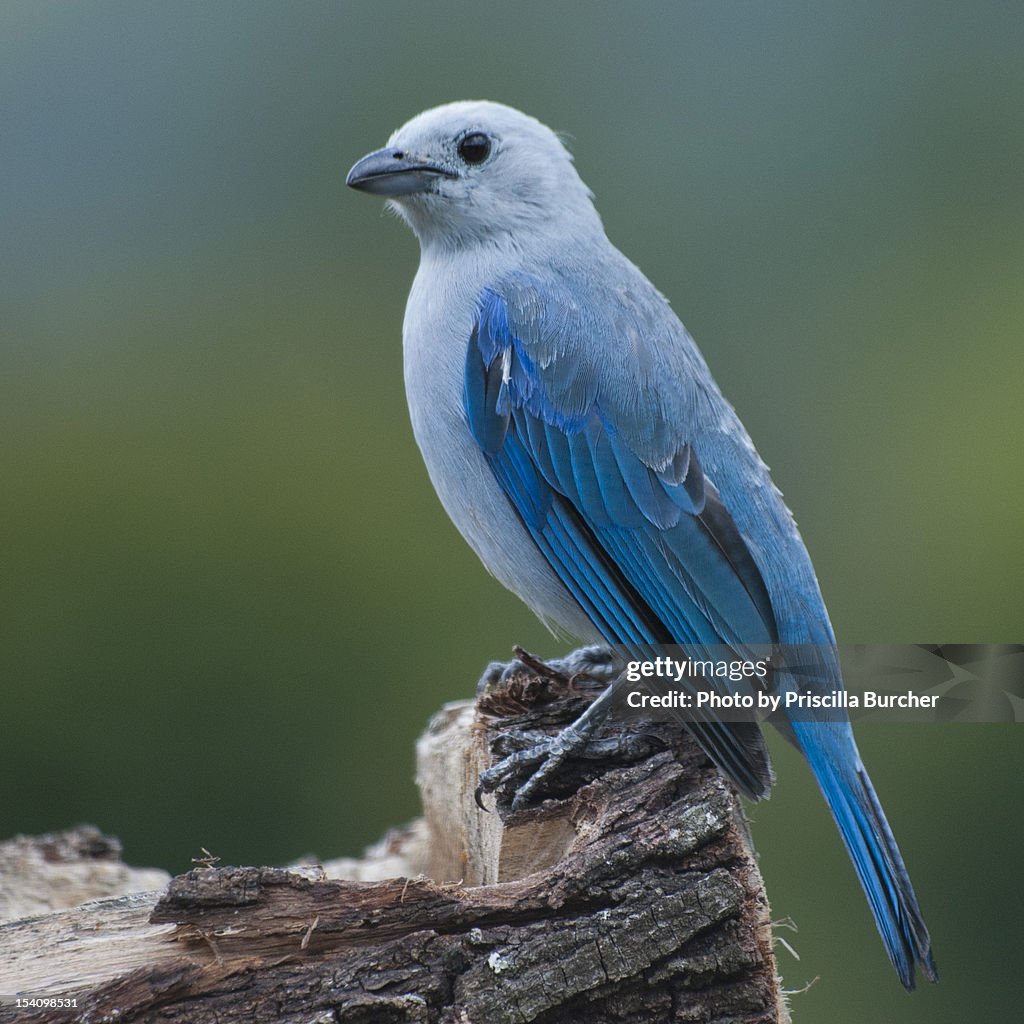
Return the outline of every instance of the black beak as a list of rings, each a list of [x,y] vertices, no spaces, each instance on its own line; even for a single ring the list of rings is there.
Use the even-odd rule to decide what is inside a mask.
[[[378,195],[399,196],[428,191],[438,178],[453,178],[458,176],[452,172],[416,159],[398,149],[385,148],[369,154],[357,162],[348,173],[346,184],[354,189]]]

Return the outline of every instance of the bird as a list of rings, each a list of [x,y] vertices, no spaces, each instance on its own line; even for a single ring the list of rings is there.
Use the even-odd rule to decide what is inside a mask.
[[[643,655],[680,645],[699,654],[724,648],[744,654],[765,645],[813,652],[816,681],[800,682],[780,664],[775,685],[782,690],[811,687],[843,689],[835,637],[809,555],[785,502],[733,408],[719,390],[699,349],[663,295],[608,238],[590,192],[560,136],[536,119],[500,102],[460,101],[429,109],[412,118],[349,170],[347,186],[382,197],[420,242],[420,261],[407,301],[402,331],[405,385],[412,428],[434,488],[450,518],[487,569],[555,632],[584,642],[574,664],[598,668],[607,646]],[[914,989],[918,969],[932,981],[938,980],[932,945],[904,861],[861,758],[846,714],[804,714],[774,717],[773,722],[805,757],[839,829],[888,955],[904,987]],[[768,797],[774,777],[760,725],[706,717],[687,723],[696,740],[739,792],[754,800]],[[516,797],[520,804],[542,777],[594,734],[623,688],[621,674],[559,738],[508,760],[541,766]]]

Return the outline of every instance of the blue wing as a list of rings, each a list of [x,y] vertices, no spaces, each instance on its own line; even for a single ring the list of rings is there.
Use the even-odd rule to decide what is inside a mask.
[[[656,294],[637,295],[622,287],[602,311],[582,311],[574,297],[580,290],[519,277],[483,294],[466,355],[464,406],[470,430],[517,515],[551,567],[606,640],[644,658],[656,656],[658,645],[687,645],[701,657],[724,643],[745,656],[749,644],[810,644],[822,661],[821,678],[841,687],[831,628],[805,549],[778,492],[685,332],[665,338],[666,324],[676,323]],[[937,977],[927,932],[906,869],[846,722],[781,721],[780,728],[805,754],[837,823],[891,959],[906,987],[913,988],[915,962],[933,981]],[[688,722],[698,742],[741,791],[756,799],[768,795],[772,774],[760,729],[753,723]],[[589,281],[589,293],[600,294],[602,283]]]
[[[639,657],[650,657],[658,645],[687,644],[698,656],[716,660],[715,650],[725,643],[739,652],[754,644],[771,644],[779,638],[765,584],[736,526],[688,442],[680,443],[659,468],[649,464],[631,448],[597,394],[587,403],[585,364],[576,363],[583,382],[560,378],[566,369],[555,360],[542,369],[510,318],[505,300],[495,291],[487,291],[467,350],[464,403],[470,428],[512,506],[549,564],[607,641],[626,648]],[[770,787],[770,768],[759,731],[754,724],[732,725],[694,723],[698,740],[743,792],[762,798]]]

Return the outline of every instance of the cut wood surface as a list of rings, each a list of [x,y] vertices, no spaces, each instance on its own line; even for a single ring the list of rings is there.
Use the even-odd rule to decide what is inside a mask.
[[[559,682],[525,675],[498,692],[441,710],[419,742],[417,779],[424,803],[424,818],[386,837],[362,859],[278,868],[200,865],[154,892],[131,892],[139,879],[121,864],[123,889],[75,894],[78,907],[48,896],[37,862],[20,887],[14,860],[46,862],[53,883],[84,868],[74,832],[3,845],[0,872],[9,905],[29,913],[0,926],[0,1021],[159,1021],[503,1024],[571,1022],[775,1022],[787,1020],[776,975],[767,905],[739,802],[687,734],[667,724],[617,724],[616,729],[642,730],[646,743],[629,757],[569,762],[548,799],[528,810],[481,812],[473,798],[480,770],[490,763],[489,746],[506,734],[541,728],[552,731],[572,720],[587,700]],[[74,1000],[75,1007],[14,1007],[13,996]],[[10,897],[26,886],[35,890],[30,901]],[[65,852],[46,861],[46,843]],[[93,847],[110,842],[93,830]]]

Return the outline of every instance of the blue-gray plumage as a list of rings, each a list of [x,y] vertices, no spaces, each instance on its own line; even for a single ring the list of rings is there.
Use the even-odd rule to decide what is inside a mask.
[[[833,634],[812,566],[796,525],[736,414],[719,390],[693,341],[658,290],[611,244],[565,146],[540,122],[500,104],[467,101],[424,112],[394,133],[387,147],[360,160],[347,178],[352,187],[388,197],[421,241],[421,261],[407,305],[404,329],[406,387],[414,432],[441,503],[488,569],[551,626],[579,638],[646,653],[674,643],[705,651],[724,644],[740,654],[760,645],[813,645],[824,681],[842,686]],[[779,726],[805,755],[839,827],[889,955],[905,987],[913,988],[916,965],[935,980],[930,941],[903,861],[861,761],[848,722],[790,719]],[[697,740],[738,788],[753,799],[768,796],[772,770],[757,725],[709,721],[690,725]]]

